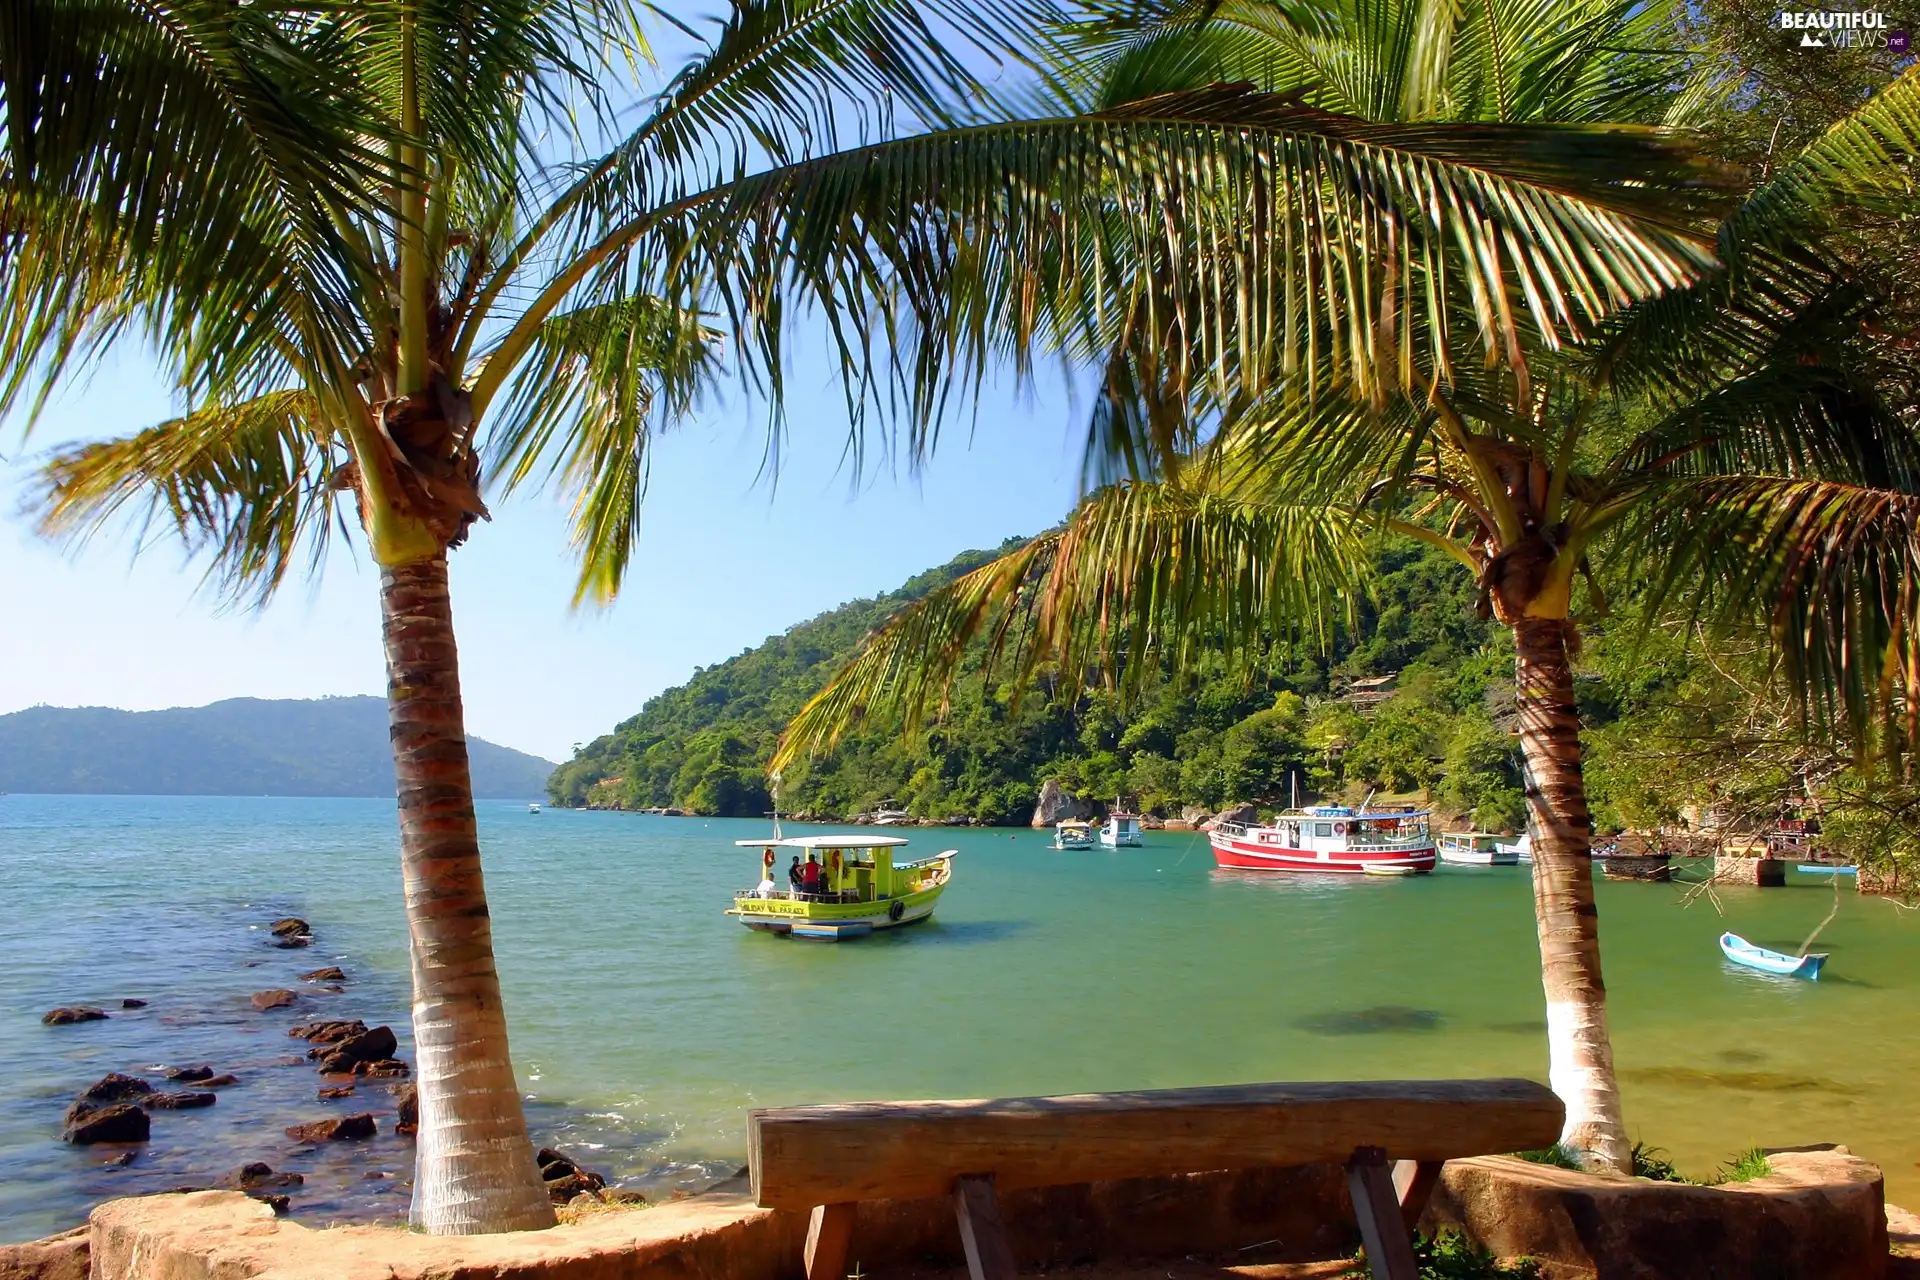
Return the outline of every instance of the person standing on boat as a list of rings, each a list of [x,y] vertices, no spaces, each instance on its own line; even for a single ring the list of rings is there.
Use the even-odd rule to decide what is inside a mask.
[[[789,883],[791,892],[796,896],[801,892],[803,881],[803,874],[799,855],[794,855],[788,872]]]
[[[816,855],[809,852],[802,873],[802,890],[809,894],[818,894],[820,887],[820,866],[816,859]]]

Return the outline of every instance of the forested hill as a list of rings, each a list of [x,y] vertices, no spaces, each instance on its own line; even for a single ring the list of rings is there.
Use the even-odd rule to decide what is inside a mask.
[[[137,712],[105,708],[38,707],[0,716],[0,792],[32,793],[326,796],[392,796],[394,784],[386,699],[363,696],[304,700],[231,699],[200,707]],[[548,760],[469,737],[474,793],[480,797],[537,799],[552,765]]]
[[[832,756],[788,773],[781,795],[782,810],[842,819],[891,799],[928,818],[966,817],[990,824],[1028,821],[1041,783],[1051,777],[1079,795],[1109,800],[1123,792],[1153,813],[1285,798],[1291,774],[1319,792],[1433,790],[1436,800],[1488,822],[1512,826],[1520,817],[1520,795],[1510,739],[1494,722],[1510,693],[1511,652],[1503,633],[1477,616],[1470,577],[1438,553],[1407,542],[1381,550],[1378,591],[1351,634],[1342,631],[1329,654],[1307,645],[1278,644],[1253,676],[1219,669],[1163,680],[1127,706],[1105,692],[1058,699],[1030,689],[1014,708],[1011,688],[974,669],[958,683],[948,717],[910,743],[891,725],[875,725],[848,739]],[[863,636],[898,607],[998,554],[972,551],[878,599],[857,601],[800,625],[653,698],[638,713],[556,770],[547,786],[554,803],[618,808],[675,807],[702,814],[757,816],[770,807],[763,771],[782,727],[856,649]],[[1397,677],[1385,691],[1354,684],[1385,674]]]

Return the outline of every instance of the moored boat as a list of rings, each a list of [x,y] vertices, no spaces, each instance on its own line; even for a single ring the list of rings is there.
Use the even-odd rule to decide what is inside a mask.
[[[1437,858],[1426,811],[1355,810],[1344,805],[1325,805],[1282,814],[1270,825],[1217,822],[1208,835],[1218,865],[1228,868],[1352,874],[1368,873],[1373,867],[1401,867],[1415,873],[1431,871]]]
[[[1453,865],[1474,866],[1515,865],[1520,861],[1519,850],[1495,833],[1469,831],[1442,833],[1437,839],[1437,855],[1440,861]]]
[[[875,835],[809,835],[794,837],[736,841],[736,846],[762,849],[760,885],[737,895],[729,912],[749,928],[777,934],[836,941],[927,919],[951,878],[953,849],[923,860],[895,863],[893,850],[908,843],[903,837]],[[783,849],[817,868],[813,877],[781,887],[774,878],[785,874],[777,862]]]
[[[1098,838],[1101,844],[1111,847],[1140,847],[1143,842],[1139,816],[1116,809],[1099,829]]]
[[[1497,852],[1511,855],[1517,863],[1531,864],[1530,834],[1522,832],[1513,842],[1498,842],[1495,846]]]
[[[1817,980],[1828,954],[1822,953],[1794,956],[1760,947],[1729,931],[1720,936],[1720,946],[1727,958],[1738,964],[1772,974]]]
[[[528,812],[531,814],[538,814],[542,812],[542,806],[537,802],[528,804]]]
[[[1054,845],[1055,849],[1090,849],[1095,845],[1095,829],[1092,823],[1076,820],[1066,820],[1056,824]]]

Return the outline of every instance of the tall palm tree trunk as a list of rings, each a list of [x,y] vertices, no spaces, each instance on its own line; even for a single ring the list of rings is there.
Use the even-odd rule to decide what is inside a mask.
[[[542,1228],[556,1221],[529,1142],[511,1062],[479,855],[445,553],[383,570],[381,594],[392,742],[397,780],[403,878],[411,947],[420,1118],[411,1222],[433,1234],[462,1234]]]
[[[1584,788],[1578,719],[1568,646],[1573,624],[1568,620],[1521,618],[1515,622],[1517,700],[1520,716],[1520,742],[1526,766],[1536,917],[1546,1001],[1550,1084],[1567,1108],[1561,1143],[1591,1168],[1631,1173],[1631,1152],[1623,1121],[1608,1029],[1591,861],[1591,821]]]

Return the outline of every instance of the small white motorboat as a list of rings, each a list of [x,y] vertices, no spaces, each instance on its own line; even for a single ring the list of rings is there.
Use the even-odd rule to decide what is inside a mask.
[[[527,811],[531,814],[538,814],[542,812],[542,806],[538,803],[530,803]]]
[[[1463,832],[1442,833],[1437,839],[1437,853],[1440,860],[1451,865],[1474,866],[1493,866],[1516,865],[1520,860],[1520,853],[1514,845],[1505,843],[1502,836],[1492,833],[1469,831]]]
[[[1094,847],[1095,837],[1095,827],[1089,822],[1074,820],[1067,820],[1056,824],[1055,833],[1054,848],[1063,850],[1074,849],[1090,849]]]
[[[1101,844],[1111,847],[1140,847],[1143,842],[1139,816],[1116,810],[1099,830],[1098,839]]]
[[[1406,877],[1420,874],[1420,868],[1403,863],[1369,862],[1362,865],[1362,872],[1367,875],[1390,877]]]

